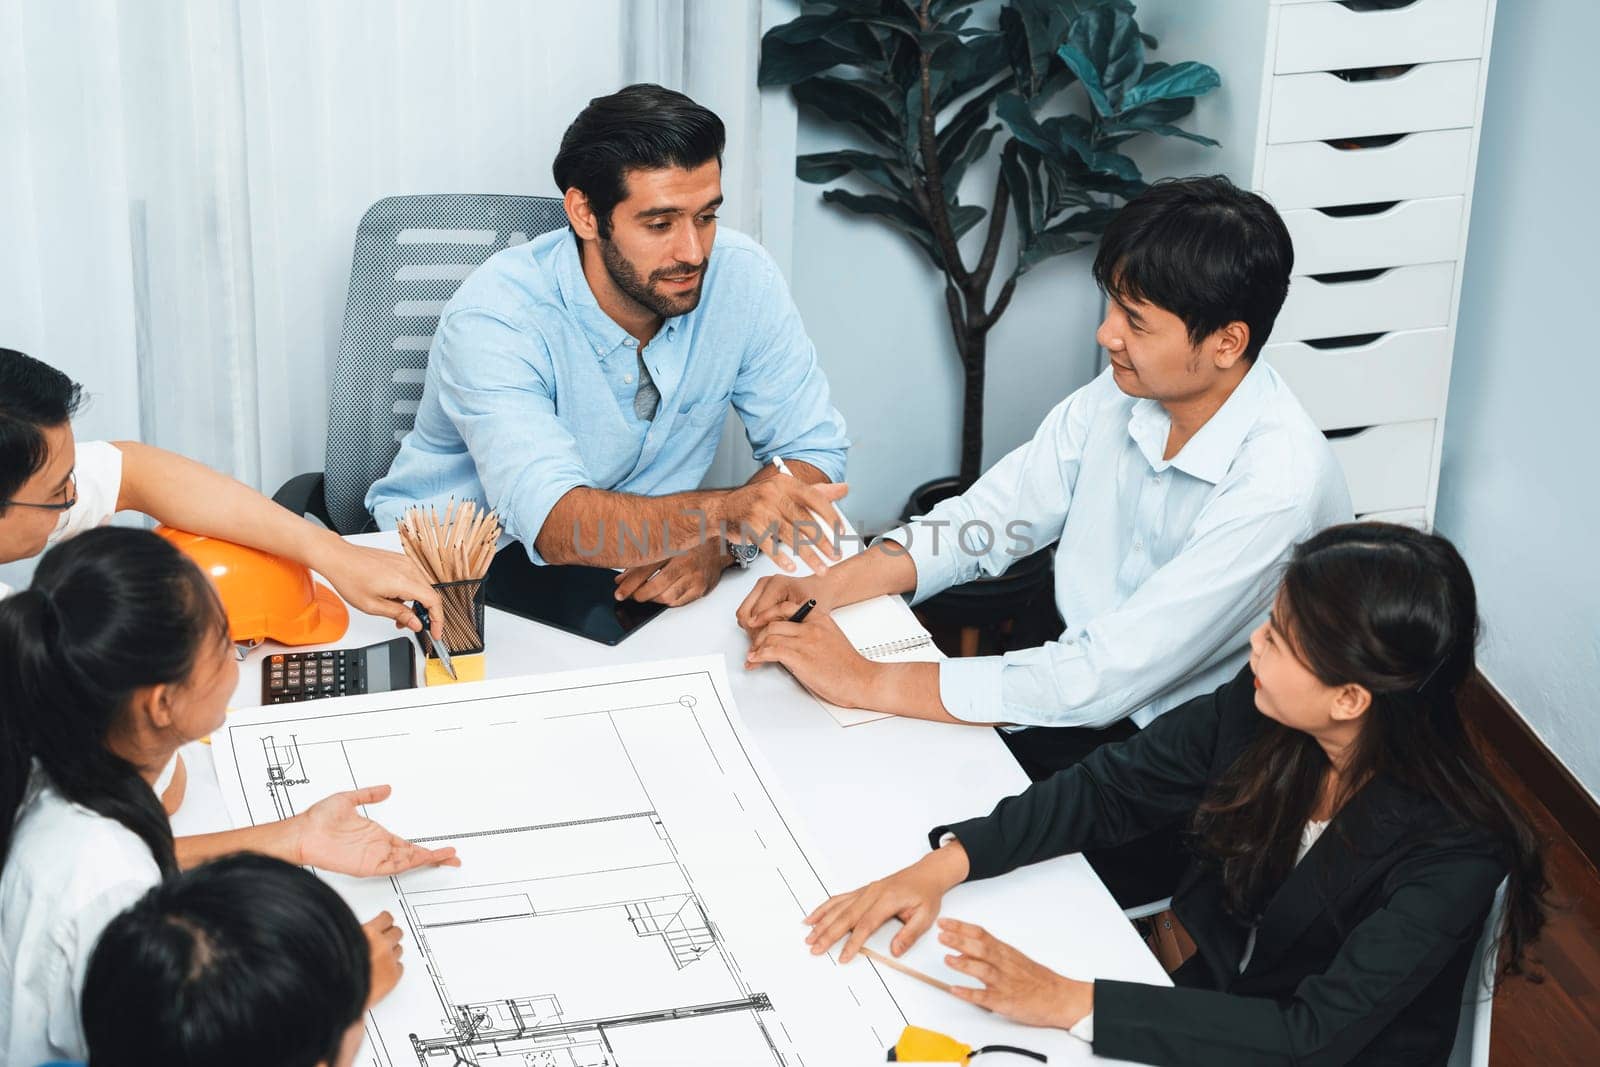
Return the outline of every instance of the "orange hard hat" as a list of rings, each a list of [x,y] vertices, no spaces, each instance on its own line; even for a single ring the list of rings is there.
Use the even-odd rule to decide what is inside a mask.
[[[155,532],[171,542],[194,561],[214,584],[227,615],[233,642],[254,643],[268,638],[286,645],[322,644],[338,640],[348,628],[348,608],[334,591],[312,579],[309,569],[302,564],[234,543],[160,525]]]

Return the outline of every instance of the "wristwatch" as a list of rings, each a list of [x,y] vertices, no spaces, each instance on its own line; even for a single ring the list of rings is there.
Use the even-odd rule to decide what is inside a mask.
[[[747,568],[752,565],[761,554],[759,546],[755,544],[726,542],[726,548],[734,561],[740,568]]]

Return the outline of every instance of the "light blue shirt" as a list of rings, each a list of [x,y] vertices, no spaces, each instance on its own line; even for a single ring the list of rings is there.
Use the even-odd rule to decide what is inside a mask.
[[[806,461],[837,482],[843,478],[849,441],[799,314],[776,263],[756,242],[733,230],[719,227],[697,308],[667,320],[642,354],[661,399],[653,419],[641,418],[633,403],[639,387],[638,342],[600,309],[586,281],[571,230],[564,228],[493,256],[464,282],[443,311],[433,342],[417,419],[386,476],[374,484],[365,501],[381,528],[392,528],[410,505],[469,500],[495,508],[508,534],[524,543],[535,562],[543,562],[532,546],[556,502],[574,487],[586,487],[643,495],[661,495],[698,488],[711,465],[730,405],[738,412],[756,460],[764,464],[774,455]]]
[[[1317,530],[1353,518],[1343,472],[1322,434],[1272,367],[1257,361],[1224,404],[1172,460],[1163,459],[1171,421],[1157,401],[1129,397],[1118,388],[1109,369],[1054,408],[1029,442],[1004,457],[966,492],[888,536],[906,546],[917,570],[916,602],[983,574],[1000,574],[1019,556],[1055,542],[1055,599],[1067,629],[1057,641],[999,656],[945,660],[940,665],[940,693],[947,711],[961,720],[1029,725],[1103,727],[1130,715],[1142,727],[1167,710],[1226,681],[1245,660],[1249,635],[1268,610],[1290,547]]]

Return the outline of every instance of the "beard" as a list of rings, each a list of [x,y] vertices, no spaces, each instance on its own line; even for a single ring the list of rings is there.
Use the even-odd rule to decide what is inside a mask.
[[[654,271],[646,278],[642,278],[631,262],[625,258],[614,242],[601,237],[598,241],[603,263],[613,283],[627,297],[650,312],[663,318],[678,316],[693,310],[698,305],[703,289],[703,277],[706,266],[704,262],[695,268],[680,264]],[[693,276],[701,276],[702,282],[687,292],[671,293],[658,288],[658,283],[664,279],[681,279]]]

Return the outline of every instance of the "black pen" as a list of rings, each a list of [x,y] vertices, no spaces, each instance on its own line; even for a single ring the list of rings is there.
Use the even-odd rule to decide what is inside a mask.
[[[816,605],[816,600],[813,598],[805,602],[787,621],[791,623],[799,623],[804,621],[807,616]]]

